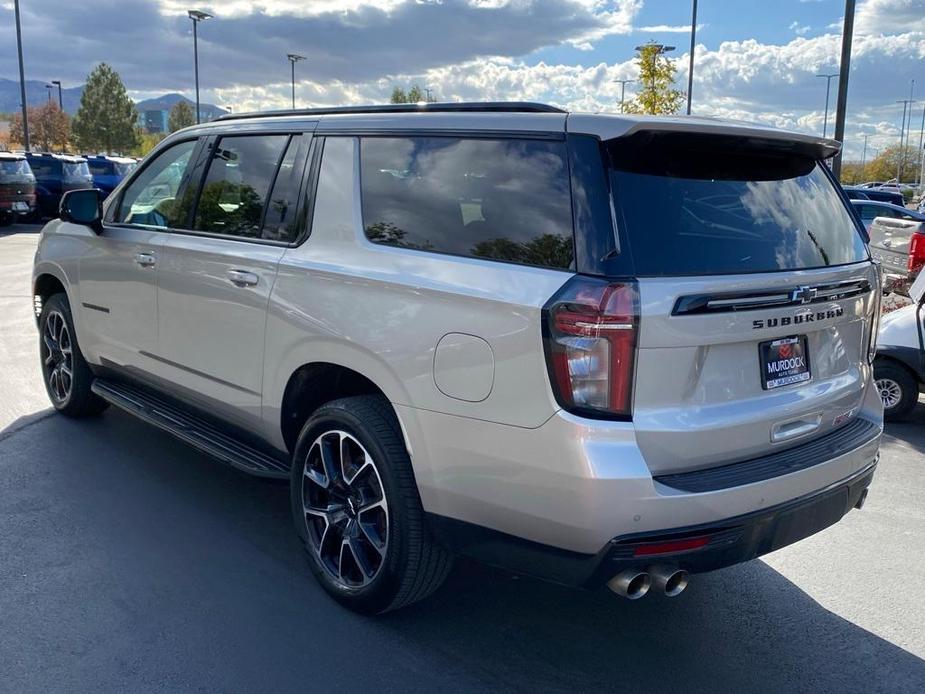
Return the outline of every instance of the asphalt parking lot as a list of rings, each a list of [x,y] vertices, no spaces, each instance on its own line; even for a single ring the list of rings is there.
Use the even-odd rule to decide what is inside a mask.
[[[287,487],[225,468],[155,429],[111,409],[98,419],[76,422],[50,413],[38,372],[37,335],[31,316],[29,278],[38,227],[0,228],[0,692],[107,691],[449,691],[925,692],[925,405],[911,423],[887,427],[880,466],[866,506],[817,536],[748,564],[693,578],[689,589],[676,600],[653,595],[632,603],[606,592],[579,592],[516,577],[462,562],[444,588],[424,603],[374,620],[355,616],[332,603],[312,580],[289,522]]]

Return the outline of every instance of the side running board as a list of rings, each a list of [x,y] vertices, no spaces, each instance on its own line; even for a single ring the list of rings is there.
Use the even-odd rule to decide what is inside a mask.
[[[214,457],[219,460],[248,473],[264,477],[289,478],[290,463],[282,456],[273,456],[241,441],[195,415],[137,388],[96,378],[92,384],[92,391],[110,403],[171,434],[177,438]]]

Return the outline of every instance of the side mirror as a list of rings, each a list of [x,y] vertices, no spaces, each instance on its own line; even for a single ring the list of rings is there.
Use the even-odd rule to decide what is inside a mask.
[[[89,227],[98,234],[102,231],[102,197],[99,190],[94,189],[80,189],[66,192],[62,198],[59,211],[61,220]]]

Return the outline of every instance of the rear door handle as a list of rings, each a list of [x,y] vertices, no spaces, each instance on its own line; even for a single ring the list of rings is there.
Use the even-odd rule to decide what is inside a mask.
[[[256,274],[248,271],[233,269],[227,272],[227,276],[230,281],[237,286],[254,286],[258,284],[259,278]]]
[[[156,265],[156,256],[152,253],[144,252],[134,254],[134,259],[137,264],[143,267],[150,267]]]

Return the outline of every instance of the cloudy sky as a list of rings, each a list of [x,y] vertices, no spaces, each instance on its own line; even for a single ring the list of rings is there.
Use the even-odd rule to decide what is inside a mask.
[[[540,100],[579,110],[615,110],[621,89],[613,80],[635,78],[634,47],[651,39],[676,46],[679,86],[686,87],[691,0],[255,0],[210,0],[197,5],[180,0],[21,0],[27,79],[61,79],[66,86],[79,85],[96,62],[106,61],[119,71],[133,96],[140,98],[177,90],[192,95],[192,39],[187,7],[210,11],[216,18],[199,26],[200,68],[203,99],[238,111],[289,107],[289,51],[307,56],[297,67],[297,96],[302,106],[386,101],[393,86],[415,83],[431,88],[437,100]],[[837,71],[844,0],[700,0],[694,90],[694,113],[746,119],[812,132],[822,132],[826,82],[815,75]],[[859,157],[864,132],[874,149],[897,142],[903,107],[894,101],[908,97],[911,79],[917,79],[914,126],[918,135],[925,98],[925,0],[859,0],[851,75],[847,145],[850,154]],[[17,78],[12,1],[0,0],[0,77]]]

